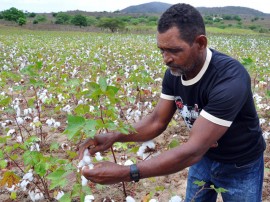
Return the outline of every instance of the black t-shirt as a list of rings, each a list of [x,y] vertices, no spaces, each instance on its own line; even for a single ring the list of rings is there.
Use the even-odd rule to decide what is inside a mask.
[[[265,149],[266,146],[262,134],[257,113],[255,109],[251,87],[250,77],[243,65],[236,60],[226,55],[211,49],[207,49],[207,55],[205,63],[202,69],[196,77],[190,80],[185,80],[181,77],[173,76],[168,69],[164,77],[162,85],[162,91],[161,98],[175,101],[176,105],[188,128],[191,128],[196,118],[200,115],[212,122],[224,126],[229,127],[225,134],[218,140],[218,147],[209,149],[206,156],[214,160],[226,163],[235,163],[244,164],[258,158]]]

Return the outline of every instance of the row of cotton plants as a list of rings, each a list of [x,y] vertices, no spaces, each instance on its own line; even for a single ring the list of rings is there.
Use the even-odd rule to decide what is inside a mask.
[[[90,189],[86,180],[80,176],[80,170],[84,166],[92,166],[92,161],[87,153],[80,163],[76,157],[76,151],[78,146],[85,137],[92,137],[97,133],[113,130],[118,130],[125,132],[132,130],[130,124],[140,119],[152,111],[159,97],[162,79],[165,68],[160,53],[156,46],[155,35],[103,34],[87,33],[43,32],[8,30],[0,30],[0,125],[0,145],[4,148],[0,153],[0,167],[8,172],[8,176],[13,176],[11,182],[2,177],[1,184],[11,192],[11,197],[16,198],[19,191],[26,192],[32,201],[47,199],[65,200],[79,198],[86,201],[90,201],[97,197]],[[268,60],[270,53],[269,39],[264,37],[221,36],[209,35],[210,47],[231,54],[239,60],[249,59],[248,67],[254,81],[254,99],[260,113],[260,118],[265,138],[269,137],[270,130],[269,109],[269,69]],[[143,160],[159,152],[154,149],[154,143],[145,143],[132,154]],[[72,185],[65,179],[72,173],[77,173]],[[134,159],[128,159],[133,155],[127,155],[125,162],[117,161],[126,165],[131,162],[135,163]],[[148,154],[144,153],[145,144],[154,151]],[[118,145],[118,149],[128,151],[126,144]],[[102,160],[101,156],[96,156],[96,160]]]

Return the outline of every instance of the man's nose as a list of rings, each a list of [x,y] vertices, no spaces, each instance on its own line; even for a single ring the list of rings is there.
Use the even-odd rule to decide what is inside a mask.
[[[165,51],[163,53],[163,60],[165,64],[171,63],[173,60],[173,59],[170,53],[169,53]]]

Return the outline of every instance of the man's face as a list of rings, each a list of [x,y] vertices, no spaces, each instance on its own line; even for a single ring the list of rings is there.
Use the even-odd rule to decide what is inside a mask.
[[[163,58],[164,62],[168,67],[173,75],[178,76],[184,75],[188,78],[196,76],[197,72],[196,69],[201,68],[197,66],[199,65],[197,64],[201,64],[201,58],[198,58],[198,51],[194,45],[192,44],[191,46],[186,42],[182,40],[181,39],[179,35],[179,31],[177,27],[173,27],[164,33],[158,33],[157,36],[157,45],[158,47],[161,51]]]

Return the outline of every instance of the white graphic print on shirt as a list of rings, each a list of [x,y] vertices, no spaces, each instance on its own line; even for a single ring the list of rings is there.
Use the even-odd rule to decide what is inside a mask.
[[[176,96],[175,99],[175,103],[181,115],[185,122],[185,123],[189,129],[191,129],[193,124],[198,117],[199,115],[199,109],[197,104],[194,104],[193,108],[192,106],[190,106],[184,105],[182,98],[180,96]]]

